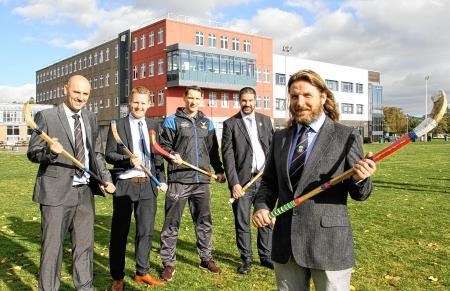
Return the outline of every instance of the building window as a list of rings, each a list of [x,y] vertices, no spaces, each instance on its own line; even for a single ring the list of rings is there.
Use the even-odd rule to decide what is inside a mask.
[[[105,53],[106,57],[105,55],[105,61],[109,61],[109,57],[110,49],[108,48],[107,47]]]
[[[150,107],[153,107],[154,105],[154,92],[152,91],[150,91],[149,96],[149,103]]]
[[[137,51],[138,43],[137,37],[134,37],[132,44],[133,50],[132,48],[133,52]]]
[[[154,45],[154,31],[151,31],[149,34],[149,47],[155,46]]]
[[[149,64],[149,76],[152,77],[154,76],[154,61],[151,61]]]
[[[158,95],[158,106],[164,105],[164,92],[163,90],[159,90]]]
[[[356,114],[363,114],[363,104],[356,104]]]
[[[260,69],[256,69],[255,73],[256,71],[256,81],[258,84],[261,80],[260,77],[261,79],[260,75],[261,77],[261,73]]]
[[[119,82],[119,79],[118,72],[116,69],[115,76],[115,84],[116,86]]]
[[[77,61],[74,61],[73,64],[73,71],[76,72],[77,70]],[[56,77],[56,72],[54,69],[54,71],[55,75],[54,73],[55,77]]]
[[[232,40],[232,50],[237,51],[239,51],[239,39],[234,37]]]
[[[275,109],[278,110],[282,111],[286,110],[286,101],[285,99],[277,98],[276,97],[275,104]]]
[[[92,54],[89,55],[89,60],[88,67],[91,67],[92,65]],[[66,73],[67,75],[67,72]]]
[[[97,89],[98,85],[98,81],[97,77],[94,77],[93,84],[93,88],[96,89]]]
[[[109,108],[110,106],[110,100],[111,99],[107,98],[105,104],[106,102],[105,107],[105,108]]]
[[[221,48],[224,49],[228,49],[228,37],[226,36],[221,36]]]
[[[217,102],[216,101],[217,97],[216,92],[209,92],[209,107],[215,107],[217,106]]]
[[[115,57],[117,60],[119,52],[119,47],[117,43],[115,46]]]
[[[115,98],[115,107],[118,107],[119,103],[119,98],[117,95]]]
[[[239,108],[240,106],[239,99],[239,95],[238,93],[234,93],[233,96],[233,108]]]
[[[137,80],[138,72],[137,66],[135,66],[137,65],[133,66],[133,80]]]
[[[94,54],[94,65],[97,65],[98,61],[98,54],[96,51]]]
[[[103,75],[100,75],[99,82],[99,87],[102,88],[103,88],[103,83],[104,79]]]
[[[164,74],[164,63],[162,58],[158,60],[158,75]]]
[[[203,32],[196,32],[196,45],[200,45],[203,46],[204,44],[204,36]]]
[[[87,58],[85,55],[84,59],[84,63],[83,68],[86,69],[87,65]]]
[[[209,33],[208,36],[208,46],[211,47],[216,47],[216,38],[215,34]]]
[[[353,83],[349,82],[343,82],[342,80],[341,85],[341,90],[342,92],[346,92],[353,93]]]
[[[270,107],[270,97],[268,96],[264,96],[264,109],[269,109]]]
[[[263,82],[266,83],[270,83],[270,74],[269,69],[265,69],[263,73],[264,78]]]
[[[143,79],[146,77],[146,65],[144,62],[142,65],[141,63],[140,78]]]
[[[337,91],[339,90],[338,85],[338,81],[334,80],[330,80],[326,79],[326,84],[329,89],[333,91]]]
[[[105,79],[105,86],[108,87],[109,87],[110,79],[110,75],[111,74],[107,73]]]
[[[251,50],[251,44],[249,40],[244,40],[243,44],[243,48],[244,52],[250,52]]]
[[[143,34],[141,36],[141,49],[140,47],[141,51],[143,49],[145,49],[146,45],[146,36],[147,35]]]
[[[160,28],[158,32],[158,44],[160,44],[164,42],[164,33],[163,28]]]
[[[276,85],[284,85],[282,86],[286,85],[286,81],[285,74],[276,73],[275,78],[276,76]]]
[[[357,83],[356,84],[356,93],[363,94],[363,84]]]
[[[101,50],[99,56],[99,63],[103,63],[104,59],[104,52],[105,51]]]
[[[342,108],[342,113],[345,114],[353,114],[353,104],[343,103],[341,104]]]
[[[257,96],[256,99],[256,108],[262,108],[262,100],[261,96]]]
[[[221,94],[221,98],[222,104],[221,102],[221,107],[226,108],[228,108],[229,107],[228,102],[228,95],[229,97],[228,93],[223,93]]]

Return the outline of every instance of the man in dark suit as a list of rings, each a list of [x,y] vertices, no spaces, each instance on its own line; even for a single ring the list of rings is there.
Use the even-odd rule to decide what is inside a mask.
[[[113,198],[113,210],[109,253],[110,261],[110,272],[113,279],[112,290],[119,291],[124,290],[124,274],[126,245],[131,219],[131,215],[133,211],[136,222],[135,251],[136,270],[135,281],[157,286],[164,285],[164,282],[149,275],[149,254],[152,241],[157,204],[157,196],[158,192],[156,186],[145,173],[140,166],[143,165],[149,169],[160,182],[165,182],[163,160],[159,155],[155,155],[151,150],[150,145],[149,130],[158,131],[158,123],[145,117],[146,112],[150,105],[150,91],[141,85],[132,89],[128,103],[130,114],[116,121],[118,133],[124,144],[137,156],[133,160],[124,152],[122,147],[116,142],[110,129],[108,136],[106,150],[106,161],[114,165],[115,178],[117,190]]]
[[[333,95],[319,75],[311,70],[303,70],[292,75],[288,83],[290,98],[290,112],[291,116],[289,127],[275,133],[261,184],[257,194],[253,221],[256,226],[261,227],[272,223],[268,215],[277,203],[281,206],[308,192],[334,177],[351,168],[355,170],[354,175],[349,179],[329,189],[289,211],[277,217],[274,227],[272,257],[275,267],[276,280],[279,290],[309,290],[311,276],[317,290],[350,290],[350,277],[355,258],[353,249],[351,228],[347,208],[347,196],[359,201],[367,199],[372,189],[371,177],[377,166],[368,158],[363,158],[362,140],[356,130],[337,123],[339,117]]]
[[[238,269],[238,273],[243,274],[247,274],[251,271],[252,258],[251,235],[250,220],[251,208],[254,201],[256,191],[259,185],[258,180],[250,186],[244,194],[242,186],[248,183],[259,171],[263,170],[267,154],[268,154],[273,133],[273,129],[271,121],[269,117],[254,111],[255,107],[256,91],[250,87],[243,87],[239,93],[239,99],[241,111],[225,121],[223,125],[222,148],[222,155],[226,174],[230,191],[232,196],[235,200],[232,205],[233,209],[236,237],[236,243],[243,263]],[[258,229],[257,244],[261,265],[273,269],[273,265],[271,259],[271,253],[272,227],[270,225]]]
[[[93,194],[98,194],[99,188],[97,182],[90,178],[89,174],[79,170],[68,158],[61,154],[63,149],[76,157],[106,182],[106,187],[101,186],[102,190],[112,194],[115,190],[103,157],[103,151],[95,114],[83,108],[88,100],[90,93],[90,83],[84,76],[74,75],[68,81],[64,88],[65,99],[63,104],[56,107],[39,112],[35,115],[35,121],[41,129],[54,139],[54,143],[49,146],[34,132],[31,137],[27,154],[29,160],[39,164],[39,168],[34,189],[33,200],[40,204],[42,237],[39,279],[39,290],[58,290],[60,285],[60,276],[63,254],[63,245],[65,233],[69,231],[72,243],[73,265],[73,279],[76,290],[94,290],[93,285],[94,209],[94,201]]]

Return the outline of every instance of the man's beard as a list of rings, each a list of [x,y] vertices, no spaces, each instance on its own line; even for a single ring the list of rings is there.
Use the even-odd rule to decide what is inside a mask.
[[[296,112],[291,106],[290,111],[290,112],[294,119],[296,123],[304,125],[309,125],[313,122],[319,119],[323,111],[323,107],[319,105],[319,107],[309,110],[307,115],[299,116],[297,116]]]

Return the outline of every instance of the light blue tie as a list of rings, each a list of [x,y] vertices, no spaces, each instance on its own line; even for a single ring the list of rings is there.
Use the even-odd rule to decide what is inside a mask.
[[[150,167],[150,153],[148,147],[147,147],[143,131],[142,127],[143,125],[142,121],[140,121],[138,122],[139,128],[140,140],[141,150],[143,154],[142,159],[144,163],[144,164],[148,169],[152,169]]]

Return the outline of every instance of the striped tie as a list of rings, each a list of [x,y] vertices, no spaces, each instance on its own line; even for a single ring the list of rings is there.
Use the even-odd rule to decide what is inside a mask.
[[[142,121],[139,121],[138,124],[139,127],[140,141],[142,153],[142,159],[144,163],[145,167],[147,167],[149,170],[150,168],[150,153],[145,141],[145,139],[142,127],[143,125]]]
[[[293,190],[295,191],[299,182],[304,166],[306,158],[306,152],[308,145],[308,139],[307,134],[309,130],[309,127],[303,126],[299,133],[295,146],[293,155],[290,163],[289,172],[289,176]]]
[[[74,127],[74,132],[75,152],[76,157],[84,166],[85,160],[85,152],[82,133],[80,118],[79,114],[75,114],[72,116],[75,120]],[[82,170],[78,168],[74,170],[76,171],[75,172],[78,177],[82,177],[83,175],[83,170]]]

